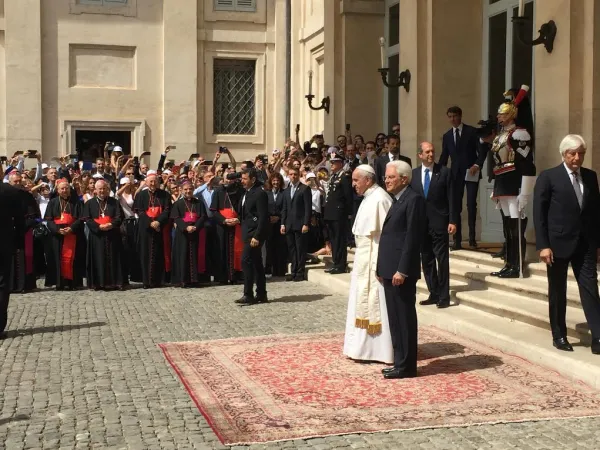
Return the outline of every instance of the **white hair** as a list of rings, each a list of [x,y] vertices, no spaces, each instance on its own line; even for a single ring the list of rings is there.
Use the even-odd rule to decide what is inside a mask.
[[[585,150],[588,148],[584,139],[581,135],[575,134],[569,134],[564,137],[559,146],[559,150],[562,157],[564,157],[565,152],[577,149],[581,147]]]
[[[396,161],[391,161],[386,164],[386,168],[390,167],[394,167],[398,175],[407,178],[409,183],[411,182],[412,178],[412,170],[411,166],[407,163],[403,161],[399,160],[394,160]]]

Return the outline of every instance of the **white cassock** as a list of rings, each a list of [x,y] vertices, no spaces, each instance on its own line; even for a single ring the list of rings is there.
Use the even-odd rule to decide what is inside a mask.
[[[374,185],[366,191],[357,214],[352,231],[355,236],[356,245],[354,262],[351,277],[346,327],[343,354],[353,359],[375,361],[393,364],[393,350],[383,286],[376,278],[376,268],[380,236],[384,221],[388,211],[392,205],[392,200],[389,194],[381,187]]]

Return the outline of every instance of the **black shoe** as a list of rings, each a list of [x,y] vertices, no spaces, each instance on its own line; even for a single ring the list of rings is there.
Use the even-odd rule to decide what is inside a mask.
[[[490,273],[491,276],[495,276],[498,277],[505,272],[506,272],[512,269],[511,268],[508,264],[498,271]]]
[[[423,300],[418,303],[421,305],[430,305],[437,304],[439,300],[430,296],[427,300]]]
[[[4,332],[0,332],[0,341],[5,339],[8,338],[8,335],[6,331],[2,331]]]
[[[449,249],[452,251],[462,250],[462,245],[460,241],[454,241],[454,242],[451,248]]]
[[[296,282],[300,282],[304,281],[304,277],[300,276],[295,276],[297,277],[294,277],[293,281]]]
[[[515,267],[513,267],[508,270],[498,275],[499,278],[519,278],[520,276],[520,271]]]
[[[475,239],[469,239],[469,246],[472,248],[477,248],[477,244]]]
[[[565,337],[561,337],[563,338],[555,339],[553,341],[553,346],[559,350],[571,352],[573,351],[573,347],[572,346]]]
[[[392,366],[393,367],[389,367],[383,368],[381,371],[384,375],[393,371],[397,369],[396,368]]]
[[[244,296],[237,300],[235,300],[236,305],[237,304],[253,304],[257,303],[257,300],[253,297]]]
[[[326,273],[330,273],[334,270],[336,269],[332,267],[332,268],[325,269],[324,272]]]
[[[591,352],[596,355],[600,355],[600,338],[594,338],[596,339],[592,339],[591,348]]]
[[[285,281],[290,282],[290,281],[294,281],[294,275],[290,274],[289,274],[285,276]]]
[[[413,378],[417,376],[417,374],[415,373],[409,372],[405,372],[400,369],[394,369],[394,370],[384,373],[383,375],[385,379],[396,379]]]
[[[333,275],[346,273],[346,270],[341,269],[337,268],[331,269],[328,273]]]
[[[256,302],[259,303],[268,303],[268,299],[267,294],[263,294],[265,295],[257,295],[255,298]]]
[[[450,305],[450,301],[448,300],[439,300],[441,301],[437,302],[436,307],[440,309],[448,308]]]

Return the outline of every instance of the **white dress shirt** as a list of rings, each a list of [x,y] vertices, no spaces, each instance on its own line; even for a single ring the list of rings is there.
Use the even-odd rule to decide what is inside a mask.
[[[425,186],[425,169],[429,169],[429,171],[430,183],[431,183],[433,171],[433,163],[431,166],[427,167],[424,165],[421,166],[422,170],[421,171],[421,178],[423,189]]]
[[[453,127],[453,137],[455,145],[456,145],[456,131],[458,128],[459,134],[459,135],[462,139],[463,129],[463,123],[462,123],[457,127]]]

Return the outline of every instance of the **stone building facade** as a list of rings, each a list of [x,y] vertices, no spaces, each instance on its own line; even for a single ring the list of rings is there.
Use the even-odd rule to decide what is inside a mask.
[[[526,21],[521,37],[513,18],[521,0],[0,0],[0,154],[12,154],[15,150],[40,149],[45,158],[72,153],[96,140],[114,136],[134,155],[151,150],[153,162],[166,145],[177,145],[172,157],[184,159],[196,151],[211,156],[221,145],[231,148],[239,159],[281,147],[298,123],[302,139],[321,131],[331,143],[347,124],[369,139],[400,121],[403,152],[414,158],[419,141],[430,140],[440,148],[442,134],[448,127],[445,114],[448,105],[461,105],[466,123],[472,124],[494,112],[505,88],[531,84],[536,127],[536,163],[539,171],[559,162],[558,143],[567,132],[581,133],[590,144],[585,165],[600,170],[600,157],[593,152],[600,137],[600,39],[600,3],[593,0],[537,0],[524,2]],[[481,240],[499,239],[500,218],[488,198],[492,186],[483,179],[480,191]],[[541,45],[532,47],[521,42],[538,36],[537,29],[552,19],[558,29],[551,54]],[[392,82],[400,71],[411,71],[410,90],[384,87],[379,71],[383,61]],[[330,112],[310,110],[305,97],[309,92],[308,70],[312,71],[313,105],[320,105],[322,97],[330,97]],[[383,52],[378,41],[385,37]]]

